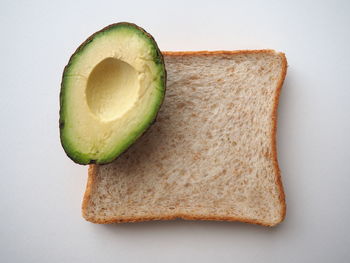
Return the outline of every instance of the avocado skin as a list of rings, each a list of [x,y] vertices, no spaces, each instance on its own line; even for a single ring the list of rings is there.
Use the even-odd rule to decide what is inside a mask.
[[[68,64],[65,67],[63,71],[59,99],[60,104],[59,117],[60,142],[67,156],[74,162],[78,164],[84,165],[97,164],[107,164],[115,160],[121,155],[126,152],[128,148],[133,145],[135,141],[143,135],[156,121],[157,116],[160,108],[165,98],[167,75],[163,56],[155,40],[152,35],[151,35],[142,28],[133,23],[125,22],[119,22],[111,24],[96,32],[86,39],[76,50],[70,57]],[[89,158],[86,154],[76,151],[72,146],[71,148],[69,144],[65,143],[66,139],[64,137],[63,128],[64,130],[65,122],[64,101],[65,91],[64,78],[70,67],[73,61],[75,56],[81,52],[84,48],[86,46],[94,40],[95,36],[101,33],[106,32],[117,27],[129,27],[141,33],[151,41],[156,52],[154,58],[154,62],[158,65],[162,65],[163,74],[160,77],[160,81],[162,84],[163,89],[162,91],[163,93],[158,102],[158,104],[155,108],[156,110],[153,115],[148,121],[144,123],[141,129],[142,131],[131,139],[127,146],[120,154],[111,154],[109,159],[97,160]]]

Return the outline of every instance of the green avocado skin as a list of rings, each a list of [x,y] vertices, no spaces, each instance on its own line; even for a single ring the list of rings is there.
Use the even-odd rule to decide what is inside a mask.
[[[89,38],[80,45],[70,58],[68,63],[65,67],[63,73],[59,98],[60,98],[59,123],[60,137],[61,144],[68,157],[77,164],[85,165],[90,164],[106,164],[115,160],[118,156],[124,152],[150,127],[155,121],[156,117],[164,99],[166,88],[166,71],[163,56],[159,49],[157,44],[153,37],[142,28],[132,23],[124,22],[120,22],[108,26],[90,36]],[[152,59],[158,69],[156,86],[158,91],[156,101],[150,110],[150,112],[138,127],[130,132],[126,139],[113,145],[114,150],[107,155],[100,158],[94,158],[88,153],[81,152],[74,146],[65,130],[66,122],[66,117],[69,111],[66,106],[66,98],[67,90],[70,74],[70,69],[74,64],[75,60],[80,56],[84,54],[84,49],[93,43],[95,38],[102,34],[107,34],[110,32],[122,29],[127,30],[147,40],[148,45],[152,47],[151,51]]]

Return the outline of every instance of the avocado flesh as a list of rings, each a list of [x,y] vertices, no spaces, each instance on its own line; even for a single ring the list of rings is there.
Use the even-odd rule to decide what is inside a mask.
[[[135,25],[127,23],[119,23],[110,26],[96,33],[80,46],[71,58],[64,71],[61,88],[60,128],[61,142],[68,156],[74,161],[81,164],[97,163],[101,164],[111,162],[131,145],[150,125],[154,120],[164,98],[166,75],[163,59],[156,43],[150,35]]]

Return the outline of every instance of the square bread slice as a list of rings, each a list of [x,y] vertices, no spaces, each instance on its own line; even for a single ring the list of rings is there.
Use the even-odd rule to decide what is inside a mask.
[[[135,144],[110,165],[90,165],[87,186],[82,207],[83,217],[90,222],[99,223],[128,222],[151,220],[163,220],[179,218],[194,220],[217,220],[240,221],[270,226],[275,225],[284,220],[286,208],[284,194],[277,160],[276,143],[277,109],[280,91],[286,74],[287,64],[285,55],[271,50],[236,51],[164,52],[167,74],[167,92],[156,121]]]

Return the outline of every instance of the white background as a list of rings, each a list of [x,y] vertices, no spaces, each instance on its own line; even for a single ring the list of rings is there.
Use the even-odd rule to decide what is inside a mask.
[[[350,262],[350,133],[350,48],[350,2],[344,1],[192,1],[95,1],[0,1],[0,76],[1,80],[0,109],[1,171],[0,194],[0,262],[253,262]],[[285,221],[275,229],[241,223],[184,221],[154,222],[114,225],[94,225],[81,218],[81,204],[87,177],[87,167],[76,165],[66,157],[60,145],[58,125],[59,93],[62,70],[76,47],[91,34],[107,25],[119,21],[133,22],[143,27],[155,37],[161,50],[275,49],[286,53],[289,67],[279,106],[278,153],[287,200],[287,216]]]

